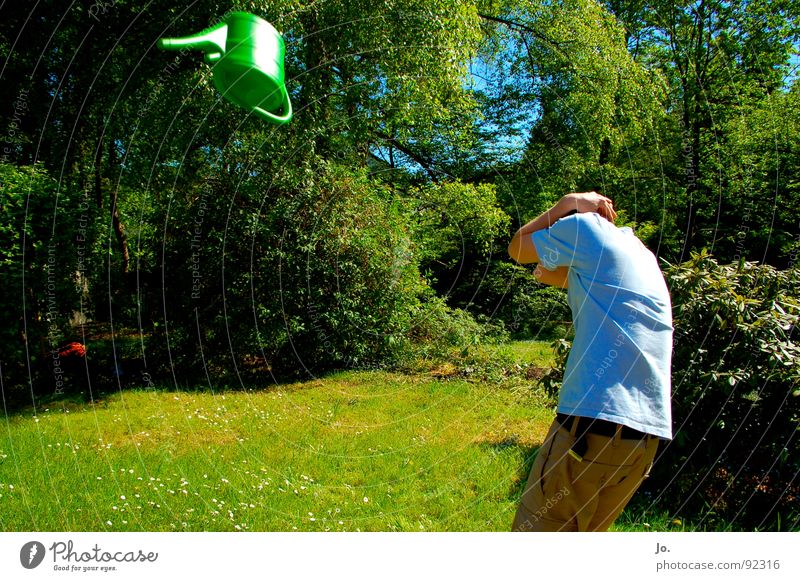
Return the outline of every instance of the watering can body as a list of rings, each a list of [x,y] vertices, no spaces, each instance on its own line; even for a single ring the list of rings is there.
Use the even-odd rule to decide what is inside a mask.
[[[214,85],[226,99],[237,105],[249,110],[269,122],[281,124],[290,122],[292,115],[292,107],[285,83],[284,63],[285,44],[280,34],[270,23],[255,15],[243,12],[234,12],[229,14],[219,23],[193,36],[182,38],[160,39],[158,43],[159,48],[170,50],[182,50],[186,48],[206,51],[205,59],[212,67]]]

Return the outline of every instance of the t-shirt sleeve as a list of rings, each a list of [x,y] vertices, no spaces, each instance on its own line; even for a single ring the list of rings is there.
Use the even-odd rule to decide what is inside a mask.
[[[558,267],[565,266],[581,268],[589,265],[592,255],[593,242],[597,236],[594,228],[596,215],[588,214],[574,214],[559,220],[549,228],[537,231],[531,234],[541,265],[550,270],[554,270]]]

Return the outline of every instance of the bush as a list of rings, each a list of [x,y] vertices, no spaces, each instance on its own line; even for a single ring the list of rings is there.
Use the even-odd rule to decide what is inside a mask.
[[[256,380],[272,381],[268,372],[284,375],[313,374],[344,367],[362,368],[397,364],[418,356],[428,356],[487,334],[467,312],[447,308],[435,296],[420,273],[420,262],[430,254],[421,248],[434,234],[423,235],[418,206],[360,170],[322,161],[300,179],[301,168],[288,168],[266,185],[257,181],[236,185],[220,175],[211,176],[190,195],[172,202],[165,244],[164,295],[159,291],[151,300],[169,297],[148,350],[150,364],[160,357],[162,372],[172,370],[189,381],[210,376],[224,385]],[[149,312],[159,313],[158,303]]]
[[[64,342],[79,339],[71,335],[70,319],[81,306],[81,299],[88,273],[96,267],[96,257],[93,244],[96,214],[83,193],[66,183],[61,186],[41,166],[18,166],[2,163],[0,167],[0,204],[5,214],[0,228],[0,279],[4,283],[0,306],[4,323],[0,328],[0,338],[4,346],[1,358],[4,385],[15,386],[20,395],[30,401],[29,381],[33,383],[37,393],[52,393],[66,389],[64,373],[54,354]]]
[[[224,384],[237,385],[247,367],[283,373],[317,373],[333,367],[370,366],[389,357],[406,331],[423,287],[413,258],[412,245],[398,205],[390,203],[388,191],[362,174],[346,171],[332,164],[322,164],[303,181],[293,174],[284,182],[278,177],[265,189],[257,182],[238,185],[219,175],[211,176],[190,195],[174,201],[170,210],[170,229],[165,238],[165,295],[169,298],[149,349],[156,355],[169,352],[171,360],[160,362],[188,379],[209,376]]]
[[[513,339],[539,339],[562,338],[568,335],[571,325],[571,313],[566,300],[566,291],[540,283],[534,278],[530,269],[510,262],[493,260],[486,267],[473,269],[465,282],[458,287],[452,299],[457,304],[469,307],[478,313],[504,324]]]
[[[493,243],[500,237],[506,237],[510,224],[510,218],[498,205],[495,187],[489,184],[466,184],[456,181],[431,184],[420,188],[411,188],[406,200],[422,267],[445,275],[469,257],[489,255],[493,250]]]
[[[798,332],[800,278],[798,269],[780,271],[770,266],[742,261],[737,264],[721,265],[703,251],[682,264],[668,266],[665,275],[672,294],[675,333],[673,367],[673,409],[674,441],[667,446],[654,482],[671,485],[666,495],[706,517],[747,528],[776,528],[779,523],[800,517],[795,480],[800,464],[797,431],[800,418],[800,347]]]
[[[448,307],[442,298],[430,295],[415,311],[412,325],[407,336],[408,343],[403,364],[407,367],[429,367],[441,364],[450,364],[456,369],[460,367],[469,367],[470,362],[476,355],[476,347],[480,345],[500,342],[508,338],[503,326],[484,319],[478,320],[465,310]]]

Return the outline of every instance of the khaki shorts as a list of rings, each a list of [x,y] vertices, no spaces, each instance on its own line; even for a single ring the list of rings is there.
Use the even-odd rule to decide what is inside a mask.
[[[642,482],[649,475],[660,439],[652,435],[639,440],[621,438],[619,430],[614,438],[589,433],[585,436],[587,448],[581,460],[569,453],[576,439],[574,425],[569,430],[554,421],[535,460],[512,527],[513,531],[534,531],[545,532],[568,531],[605,531],[620,514]]]

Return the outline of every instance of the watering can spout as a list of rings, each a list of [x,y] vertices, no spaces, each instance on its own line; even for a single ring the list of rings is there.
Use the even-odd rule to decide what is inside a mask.
[[[228,30],[228,23],[222,22],[201,32],[191,36],[179,38],[164,38],[158,40],[158,47],[167,50],[181,50],[186,49],[199,50],[209,53],[225,53]]]

